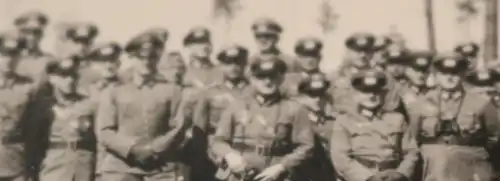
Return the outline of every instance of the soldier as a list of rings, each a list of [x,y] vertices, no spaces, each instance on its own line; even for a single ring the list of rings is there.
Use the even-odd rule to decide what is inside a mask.
[[[58,55],[63,58],[70,57],[77,57],[83,60],[85,60],[85,56],[93,45],[95,38],[99,35],[99,31],[96,25],[89,23],[79,22],[81,23],[76,23],[72,24],[64,31],[65,35],[66,42],[67,52],[60,52],[64,55]],[[80,69],[88,68],[89,61],[82,61],[79,63]]]
[[[2,34],[0,38],[0,115],[2,122],[1,127],[0,162],[0,180],[13,181],[23,181],[28,180],[28,178],[35,167],[37,162],[34,155],[38,153],[34,149],[34,137],[33,131],[37,130],[36,121],[31,117],[36,110],[31,107],[34,105],[35,87],[34,82],[30,78],[22,76],[16,73],[15,69],[24,45],[22,44],[23,40],[16,36],[9,34]]]
[[[499,132],[498,114],[496,108],[492,105],[490,100],[485,99],[475,93],[465,92],[462,82],[462,77],[468,66],[468,61],[461,57],[453,56],[444,56],[437,59],[434,63],[436,70],[436,79],[438,87],[417,103],[420,109],[414,109],[412,112],[411,129],[413,141],[420,144],[420,151],[424,166],[423,180],[428,181],[432,180],[481,181],[488,181],[495,180],[495,176],[491,164],[488,160],[489,156],[488,152],[491,147],[497,144]]]
[[[296,62],[300,64],[300,72],[292,72],[287,74],[285,78],[285,82],[283,84],[284,89],[289,96],[298,95],[298,84],[304,79],[308,77],[312,74],[320,72],[319,66],[321,59],[321,51],[323,47],[323,43],[317,38],[310,37],[306,37],[299,40],[295,47],[295,52],[298,57],[298,61]]]
[[[352,61],[360,61],[366,63],[370,67],[374,66],[370,63],[373,57],[373,53],[369,50],[372,49],[375,40],[375,36],[372,34],[359,32],[361,33],[356,33],[350,36],[346,39],[344,43],[347,49],[347,54],[341,65],[339,66],[339,70],[345,70],[350,65]]]
[[[396,48],[398,46],[393,46],[393,40],[390,38],[386,36],[374,36],[373,44],[371,50],[373,53],[370,63],[373,67],[382,70],[383,70],[388,67],[384,67],[385,60],[386,56],[384,56],[386,52]],[[401,48],[400,48],[398,49],[403,49]]]
[[[370,69],[369,65],[364,61],[360,59],[352,59],[351,61],[345,62],[344,67],[340,71],[344,72],[343,73],[333,78],[329,78],[329,80],[332,80],[332,84],[331,88],[334,96],[335,104],[337,106],[345,104],[351,104],[352,102],[351,97],[349,97],[353,90],[350,82],[351,76],[363,71]]]
[[[99,107],[97,118],[100,142],[105,147],[109,154],[105,157],[100,166],[102,180],[139,180],[177,180],[179,176],[177,171],[179,162],[182,157],[179,147],[187,134],[187,129],[192,126],[180,115],[178,119],[174,119],[179,108],[182,97],[181,90],[177,85],[166,82],[162,79],[159,80],[155,68],[157,64],[157,53],[156,48],[161,45],[161,41],[153,37],[147,38],[132,39],[127,45],[125,50],[133,59],[133,79],[117,86],[102,98]]]
[[[399,92],[404,103],[406,108],[411,108],[414,103],[422,97],[423,97],[433,88],[428,85],[426,81],[431,73],[430,70],[432,63],[433,57],[431,53],[425,52],[412,52],[407,62],[405,62],[405,69],[404,73],[405,81],[401,84],[401,88]]]
[[[161,56],[160,57],[162,56],[165,50],[166,43],[168,39],[169,35],[169,33],[167,29],[160,27],[153,27],[155,28],[150,28],[145,31],[144,34],[150,34],[157,37],[159,39],[163,42],[162,45],[163,46],[158,47],[157,52],[158,50],[157,54]]]
[[[98,44],[90,50],[87,56],[90,62],[89,68],[95,76],[93,80],[81,80],[77,83],[87,82],[86,90],[78,90],[83,92],[84,95],[88,96],[90,100],[90,108],[94,115],[98,113],[97,112],[100,100],[110,91],[117,86],[121,84],[121,80],[119,79],[118,70],[120,63],[119,57],[122,50],[120,46],[112,41],[108,43]],[[100,143],[97,147],[96,166],[96,180],[100,179],[101,171],[100,167],[107,154],[106,150],[104,148]],[[100,131],[96,129],[99,128],[98,122],[97,121],[94,125],[95,131],[97,133]],[[97,135],[97,139],[99,140],[99,135]]]
[[[398,181],[409,180],[412,176],[413,169],[418,158],[414,152],[418,152],[416,145],[406,142],[403,136],[406,132],[407,122],[404,115],[399,112],[381,109],[384,103],[383,92],[388,79],[384,73],[370,70],[355,75],[351,80],[352,86],[354,87],[356,96],[354,101],[357,106],[346,106],[338,109],[341,111],[333,125],[333,129],[331,139],[331,159],[340,177],[348,181]]]
[[[94,113],[91,109],[87,96],[76,93],[77,67],[75,61],[62,61],[60,62],[52,62],[47,67],[48,80],[51,93],[50,97],[46,97],[38,101],[36,108],[37,112],[33,115],[39,125],[38,129],[39,134],[38,139],[44,154],[41,164],[39,175],[39,181],[65,180],[90,181],[94,179],[95,153],[96,138],[93,127],[94,123],[93,121]]]
[[[330,146],[330,139],[332,131],[332,126],[336,116],[333,97],[328,91],[330,84],[323,73],[318,72],[313,74],[299,83],[299,96],[295,98],[292,98],[301,104],[307,107],[309,111],[309,118],[313,123],[316,136],[315,137],[315,146],[313,156],[313,158],[300,168],[298,170],[305,173],[308,180],[319,181],[323,180],[328,181],[336,180],[335,177],[335,173],[331,161],[329,152]]]
[[[455,47],[454,52],[461,56],[462,56],[468,60],[469,62],[469,69],[473,69],[476,68],[478,62],[477,57],[479,53],[480,49],[479,45],[477,43],[471,42],[466,43],[460,44]]]
[[[174,82],[180,86],[184,86],[183,83],[184,77],[186,73],[186,65],[184,59],[179,51],[173,51],[168,53],[167,53],[160,61],[158,65],[158,70],[161,75],[168,81],[170,82]]]
[[[223,80],[197,96],[196,105],[194,106],[193,121],[201,132],[195,135],[189,145],[189,149],[198,153],[189,153],[197,157],[192,156],[193,161],[192,166],[193,167],[192,180],[213,180],[217,169],[217,159],[215,155],[209,151],[207,156],[208,143],[214,133],[223,111],[234,102],[241,99],[249,93],[249,83],[244,74],[248,59],[248,52],[246,48],[238,45],[230,45],[223,48],[221,52],[217,55],[223,75]]]
[[[221,169],[218,173],[222,180],[258,180],[265,181],[278,180],[296,180],[293,170],[306,161],[311,153],[314,143],[314,135],[311,122],[308,117],[308,110],[294,101],[289,101],[280,93],[279,88],[286,70],[285,62],[278,61],[268,61],[258,60],[250,65],[251,74],[250,81],[255,91],[249,94],[246,98],[235,101],[222,114],[215,133],[211,147],[212,151],[221,159]]]
[[[22,14],[14,20],[14,24],[23,39],[25,39],[25,45],[22,52],[22,56],[18,64],[16,72],[21,75],[26,76],[32,78],[40,87],[45,81],[45,68],[48,63],[55,60],[53,56],[43,51],[40,47],[40,42],[44,34],[44,29],[48,23],[48,19],[45,14],[37,11],[29,11]]]
[[[407,50],[399,48],[393,47],[383,52],[383,58],[385,59],[384,64],[384,68],[390,77],[388,78],[390,78],[397,83],[403,83],[404,79],[404,74],[406,65],[407,65],[411,58],[410,54]]]
[[[201,27],[196,27],[191,29],[187,36],[183,39],[184,46],[189,49],[189,63],[187,67],[187,71],[184,78],[185,84],[197,88],[202,88],[213,85],[221,80],[222,76],[217,70],[210,58],[212,51],[211,34],[207,28]]]
[[[284,29],[274,20],[269,18],[260,18],[255,21],[251,27],[258,47],[258,53],[254,55],[249,59],[251,63],[259,58],[258,57],[278,56],[282,60],[286,62],[289,72],[295,72],[300,71],[300,65],[296,61],[296,60],[289,56],[282,53],[277,46],[280,39],[280,35]]]
[[[489,94],[492,90],[493,92],[495,82],[497,81],[500,75],[499,73],[493,70],[485,68],[480,68],[482,69],[477,69],[469,71],[465,76],[465,80],[464,84],[467,84],[467,88],[466,88],[468,92],[473,92],[483,96],[487,99],[491,99],[492,98]]]

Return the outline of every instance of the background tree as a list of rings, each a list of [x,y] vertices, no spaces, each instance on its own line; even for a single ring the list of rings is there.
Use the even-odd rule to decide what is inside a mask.
[[[499,59],[498,58],[498,4],[498,0],[486,0],[485,3],[485,25],[484,48],[484,59],[488,61],[495,60]]]
[[[231,27],[231,23],[234,18],[235,17],[237,12],[241,9],[241,6],[239,0],[213,0],[213,8],[212,12],[213,14],[213,18],[216,20],[223,20],[228,31]]]
[[[330,0],[324,0],[320,3],[319,12],[320,10],[320,15],[318,19],[318,23],[320,27],[324,34],[326,34],[332,31],[336,28],[338,17],[339,19],[339,14],[335,12],[334,8],[329,1]]]
[[[427,34],[428,42],[428,46],[430,51],[435,52],[437,51],[436,46],[436,42],[435,27],[434,23],[433,6],[433,1],[431,0],[425,0],[425,8],[426,22]]]

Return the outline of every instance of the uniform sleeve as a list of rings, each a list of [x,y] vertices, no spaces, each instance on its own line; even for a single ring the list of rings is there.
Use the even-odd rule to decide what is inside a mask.
[[[136,140],[126,135],[120,134],[118,131],[118,127],[119,127],[117,118],[118,116],[118,112],[116,102],[113,95],[114,91],[110,91],[110,92],[103,96],[100,102],[100,105],[96,117],[97,125],[99,125],[99,134],[101,138],[100,142],[108,149],[116,154],[121,157],[128,158],[131,147],[135,144]]]
[[[419,156],[419,150],[417,142],[416,137],[418,133],[418,124],[419,126],[418,120],[413,120],[409,126],[405,130],[401,145],[402,145],[403,159],[398,168],[397,167],[397,171],[401,173],[407,177],[408,178],[412,178],[414,172],[418,163],[420,157]]]
[[[484,122],[485,128],[487,132],[488,138],[490,145],[487,146],[493,146],[497,144],[500,138],[500,119],[499,119],[497,107],[495,107],[492,103],[488,103],[483,109],[481,115],[482,118]]]
[[[301,164],[311,156],[314,145],[314,134],[312,122],[309,120],[308,115],[309,111],[305,107],[301,107],[296,113],[293,118],[292,138],[292,142],[298,146],[293,150],[293,152],[283,157],[281,163],[286,169],[290,170]]]
[[[350,121],[347,116],[342,115],[334,122],[333,126],[331,139],[332,143],[330,149],[331,158],[335,168],[338,172],[340,176],[346,180],[353,181],[365,181],[373,175],[376,174],[350,157],[350,153],[352,149],[350,141],[350,135],[348,131],[341,122],[346,122]]]
[[[221,158],[230,153],[236,153],[236,151],[229,145],[229,141],[231,140],[233,135],[231,134],[234,132],[233,121],[233,113],[234,111],[231,105],[230,107],[226,109],[222,112],[221,117],[217,125],[217,127],[211,143],[210,147],[212,150],[212,152]]]

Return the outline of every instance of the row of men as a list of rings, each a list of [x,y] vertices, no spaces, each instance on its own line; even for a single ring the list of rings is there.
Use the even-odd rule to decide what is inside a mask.
[[[411,52],[393,44],[389,38],[377,38],[369,34],[355,34],[345,42],[354,57],[346,61],[341,73],[333,79],[319,72],[322,45],[320,40],[312,38],[299,41],[295,50],[300,58],[293,62],[279,53],[275,45],[281,28],[268,20],[263,29],[255,27],[255,35],[266,48],[259,56],[251,57],[245,48],[237,45],[225,47],[217,56],[220,65],[211,65],[209,59],[211,46],[209,32],[205,29],[196,29],[185,38],[185,45],[192,50],[191,65],[184,65],[180,54],[170,53],[165,60],[160,60],[167,37],[164,31],[147,31],[135,37],[122,49],[115,42],[92,46],[84,53],[77,53],[57,61],[48,60],[35,46],[45,21],[40,14],[28,14],[15,21],[22,37],[6,35],[0,38],[2,91],[2,137],[0,175],[4,180],[24,180],[34,175],[41,180],[93,180],[96,175],[103,180],[175,180],[181,177],[187,180],[333,180],[337,177],[349,181],[409,180],[422,175],[424,180],[491,180],[495,178],[489,157],[497,140],[497,94],[491,88],[498,79],[497,73],[489,70],[467,72],[478,49],[474,44],[460,46],[457,50],[458,56],[435,57],[429,53]],[[79,37],[75,28],[68,28],[68,39],[77,45],[90,41],[95,34],[93,29],[83,25],[88,32]],[[133,63],[131,71],[118,76],[120,54],[126,54]],[[419,154],[425,166],[422,174],[412,174],[418,165]],[[427,85],[426,81],[431,72],[435,72],[436,85]]]

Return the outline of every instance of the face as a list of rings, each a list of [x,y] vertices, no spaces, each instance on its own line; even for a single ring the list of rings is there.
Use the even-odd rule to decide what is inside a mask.
[[[419,70],[409,67],[407,68],[406,69],[405,74],[406,76],[413,85],[420,86],[425,85],[429,74],[423,71]]]
[[[221,64],[220,67],[221,71],[222,71],[224,76],[229,79],[231,80],[241,78],[243,75],[245,66],[241,64],[232,63],[228,63],[226,64]]]
[[[210,56],[212,52],[212,45],[209,43],[195,43],[190,45],[189,46],[190,54],[195,57],[200,58],[206,58],[210,57]]]
[[[68,94],[75,93],[76,89],[76,80],[74,76],[70,76],[64,75],[66,76],[60,75],[50,75],[49,77],[49,81],[50,83],[54,88],[55,89],[65,94]]]
[[[184,76],[186,71],[186,67],[184,61],[182,57],[177,55],[175,56],[169,56],[167,59],[169,60],[161,61],[158,66],[159,72],[162,76],[168,80],[176,82],[181,82]],[[175,66],[171,66],[170,62],[174,62]]]
[[[275,47],[279,39],[277,35],[263,34],[261,35],[256,35],[255,37],[258,48],[262,51],[269,50]]]
[[[357,94],[357,96],[355,96],[355,100],[357,101],[359,105],[363,106],[365,108],[370,109],[374,109],[382,105],[383,101],[383,94],[385,94],[381,91],[377,92],[364,92],[358,91]]]
[[[89,41],[68,41],[68,42],[66,46],[68,50],[68,52],[72,55],[76,54],[77,55],[81,54],[86,51],[90,48],[91,42]]]
[[[307,56],[301,56],[299,55],[298,57],[301,67],[307,71],[310,71],[315,70],[319,68],[320,59],[319,57]]]
[[[101,74],[102,78],[106,79],[108,78],[112,78],[116,76],[118,71],[119,65],[118,61],[98,61],[96,62],[92,62],[91,67],[95,70]]]
[[[2,54],[0,54],[0,74],[6,75],[4,74],[11,73],[13,71],[15,66],[13,65],[15,64],[17,60],[14,56],[10,56]]]
[[[133,69],[135,73],[142,76],[146,76],[152,74],[157,63],[154,59],[150,58],[139,57],[135,56],[131,56],[130,59],[133,63]]]
[[[279,92],[279,87],[281,84],[283,79],[283,75],[275,75],[277,76],[273,76],[269,77],[270,76],[262,77],[252,76],[251,80],[252,82],[252,84],[258,93],[265,95],[270,95],[276,93],[278,90]]]
[[[25,28],[21,28],[23,29],[20,29],[21,36],[25,39],[27,48],[30,49],[32,49],[38,47],[40,42],[43,35],[43,30],[41,29]]]
[[[436,80],[438,85],[442,88],[446,90],[450,90],[457,89],[459,86],[462,80],[460,75],[456,74],[446,73],[439,72],[437,73],[436,74]]]

